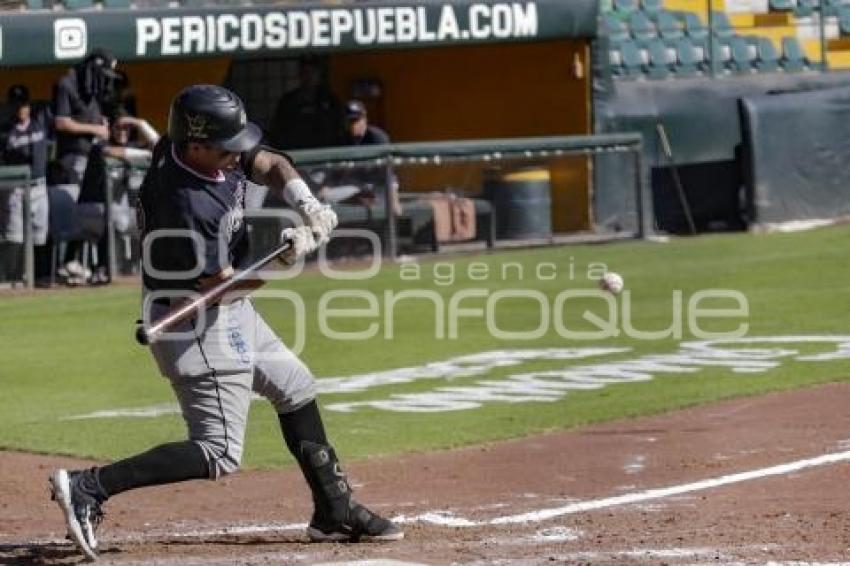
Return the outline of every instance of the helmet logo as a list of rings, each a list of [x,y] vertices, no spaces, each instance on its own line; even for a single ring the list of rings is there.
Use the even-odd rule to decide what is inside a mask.
[[[243,109],[244,110],[240,110],[240,115],[239,119],[241,127],[245,127],[247,124],[247,118],[245,110]]]
[[[186,115],[187,127],[187,138],[204,139],[208,138],[207,127],[207,118],[203,115],[197,115],[193,116],[188,114]]]

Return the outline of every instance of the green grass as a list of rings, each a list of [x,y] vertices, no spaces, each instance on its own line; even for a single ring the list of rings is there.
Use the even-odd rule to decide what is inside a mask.
[[[335,330],[362,330],[377,321],[380,333],[369,341],[343,342],[322,337],[316,312],[323,293],[340,288],[373,291],[380,299],[385,290],[428,289],[448,298],[462,289],[481,288],[491,293],[505,289],[530,288],[542,292],[550,301],[564,289],[594,288],[586,273],[590,263],[602,263],[623,275],[633,298],[633,324],[639,329],[663,329],[671,324],[671,295],[680,288],[686,298],[703,288],[728,288],[744,292],[750,305],[750,335],[844,334],[850,297],[850,263],[845,259],[848,228],[835,228],[796,234],[710,236],[662,243],[634,242],[595,246],[574,246],[505,252],[451,260],[440,258],[421,262],[418,281],[411,266],[389,266],[367,281],[336,282],[312,272],[271,288],[298,292],[306,301],[306,344],[302,357],[319,377],[342,376],[415,365],[493,349],[590,346],[629,347],[634,351],[612,359],[630,359],[644,354],[676,352],[680,340],[636,341],[625,336],[596,342],[569,342],[551,330],[535,341],[501,341],[489,336],[481,319],[462,319],[457,339],[435,339],[434,307],[425,301],[404,301],[397,306],[393,340],[383,339],[384,323],[380,318],[336,319],[331,324]],[[76,291],[39,293],[32,296],[0,296],[0,342],[5,357],[0,367],[0,442],[2,448],[112,459],[132,454],[153,444],[181,438],[185,428],[179,416],[64,421],[65,417],[106,409],[144,407],[174,401],[167,380],[159,376],[151,356],[133,341],[134,320],[138,317],[138,289],[113,287]],[[850,375],[850,359],[816,363],[785,360],[779,368],[756,374],[736,374],[724,368],[705,369],[695,374],[663,375],[649,382],[617,384],[599,390],[572,392],[555,403],[487,403],[477,410],[440,413],[397,413],[368,409],[349,414],[325,411],[324,418],[334,442],[347,459],[402,452],[422,451],[519,436],[594,422],[644,415],[734,397],[845,379]],[[248,432],[246,466],[275,466],[288,462],[273,411],[264,403],[254,403]],[[429,391],[447,384],[436,379],[322,397],[322,403],[385,399],[393,394]],[[496,317],[503,331],[536,328],[540,313],[526,301],[504,300]],[[269,323],[289,341],[294,337],[293,309],[282,302],[256,301]],[[580,318],[580,306],[601,314],[600,303],[588,300],[571,303],[565,320],[570,328],[591,330]],[[593,359],[568,362],[539,361],[523,365],[521,371],[597,362]],[[451,386],[470,385],[479,380],[505,378],[511,370],[500,369],[487,376],[453,380]],[[537,279],[533,269],[542,263],[556,265],[554,280]],[[470,278],[470,264],[486,264],[490,272],[485,281]],[[708,325],[712,330],[730,330],[740,321],[727,320]],[[502,265],[521,264],[525,274],[521,281],[512,267],[503,278]],[[363,307],[363,300],[339,300],[334,306]],[[466,299],[464,308],[484,307],[486,299]],[[450,286],[438,284],[446,279],[450,262],[455,274]]]

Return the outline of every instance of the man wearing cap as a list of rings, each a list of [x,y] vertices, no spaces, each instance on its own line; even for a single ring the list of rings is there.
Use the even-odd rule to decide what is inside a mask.
[[[398,195],[398,181],[396,175],[391,173],[388,180],[386,167],[370,167],[365,165],[355,168],[329,172],[318,192],[319,197],[328,202],[340,202],[368,204],[384,204],[383,192],[389,180],[395,214],[401,214],[402,210]],[[347,102],[344,109],[346,125],[346,144],[354,146],[367,145],[384,145],[390,143],[390,139],[385,131],[369,123],[365,106],[360,100],[352,99]]]
[[[93,142],[109,140],[110,131],[107,119],[104,115],[103,108],[114,96],[115,82],[119,75],[114,71],[118,61],[107,49],[96,48],[82,61],[72,66],[56,85],[54,91],[54,125],[57,141],[57,158],[61,164],[65,179],[69,185],[80,185],[84,175]],[[86,278],[91,275],[76,259],[79,246],[73,245],[68,247],[65,268],[70,276]]]
[[[369,124],[367,111],[364,105],[360,100],[352,99],[347,102],[345,108],[345,112],[347,136],[347,143],[350,145],[382,145],[390,143],[390,139],[385,131],[373,125]]]
[[[107,499],[129,490],[195,479],[218,479],[239,469],[248,414],[254,392],[267,398],[276,410],[286,446],[297,461],[312,492],[314,511],[306,531],[310,541],[392,541],[404,538],[400,528],[355,501],[334,450],[328,442],[316,401],[316,385],[312,373],[278,338],[246,298],[234,298],[212,307],[149,346],[162,374],[169,379],[188,429],[188,440],[157,446],[146,452],[109,465],[83,470],[56,470],[50,477],[54,498],[60,506],[71,538],[90,559],[97,557],[95,530],[102,516],[101,506]],[[338,221],[333,211],[315,199],[287,156],[261,145],[260,128],[247,121],[242,101],[226,88],[197,84],[180,92],[171,104],[167,134],[156,145],[151,166],[141,187],[139,214],[145,258],[143,265],[144,319],[156,320],[186,297],[224,281],[248,261],[248,237],[243,215],[247,179],[269,187],[299,213],[304,225],[284,230],[280,238],[292,244],[281,259],[290,263],[327,242]]]
[[[10,87],[7,94],[7,105],[11,107],[13,114],[11,121],[0,128],[0,162],[5,165],[27,165],[30,169],[31,187],[22,187],[3,192],[0,196],[0,232],[5,250],[0,253],[0,273],[0,280],[19,277],[26,221],[31,223],[33,244],[40,256],[44,256],[48,225],[48,204],[45,178],[47,166],[47,139],[44,125],[32,116],[29,91],[25,85],[18,84]],[[30,191],[30,219],[23,216],[24,190]]]

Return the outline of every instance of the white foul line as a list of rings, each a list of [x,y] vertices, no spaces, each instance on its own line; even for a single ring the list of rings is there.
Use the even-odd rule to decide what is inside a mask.
[[[547,509],[516,515],[499,517],[486,522],[491,525],[537,522],[561,516],[621,505],[633,504],[727,485],[746,481],[787,474],[804,469],[828,465],[850,460],[850,451],[845,451],[754,470],[719,477],[681,485],[654,489],[602,499],[574,503],[556,508]]]
[[[415,523],[427,523],[459,528],[495,525],[540,522],[557,517],[622,505],[628,505],[753,480],[792,473],[800,470],[834,464],[850,460],[850,450],[763,468],[664,488],[658,488],[612,497],[569,504],[561,507],[541,510],[517,515],[505,516],[483,521],[477,521],[455,516],[450,511],[433,511],[413,516],[393,516],[393,521],[406,524]],[[187,538],[253,533],[280,532],[304,529],[305,524],[277,524],[273,523],[256,525],[233,525],[207,530],[199,530],[181,533],[167,533],[166,538],[178,537]],[[106,538],[111,542],[119,542],[123,540],[158,540],[163,534],[148,534],[140,537]],[[28,541],[33,544],[41,542],[61,542],[60,539],[48,541]]]

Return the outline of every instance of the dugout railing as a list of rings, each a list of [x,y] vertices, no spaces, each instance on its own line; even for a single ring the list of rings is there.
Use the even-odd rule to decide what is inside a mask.
[[[614,153],[626,154],[633,160],[632,175],[634,202],[635,224],[634,237],[643,238],[648,232],[647,222],[649,201],[645,193],[641,176],[643,143],[641,134],[628,132],[600,135],[539,137],[471,140],[413,143],[400,143],[384,145],[344,147],[291,151],[291,156],[299,168],[319,167],[330,168],[354,168],[366,164],[385,168],[388,187],[395,167],[465,162],[478,162],[486,164],[509,160],[538,161],[542,163],[554,158],[573,156],[596,156]],[[396,257],[398,251],[397,220],[391,201],[391,191],[384,191],[386,215],[385,230],[387,244],[384,252],[391,257]]]

